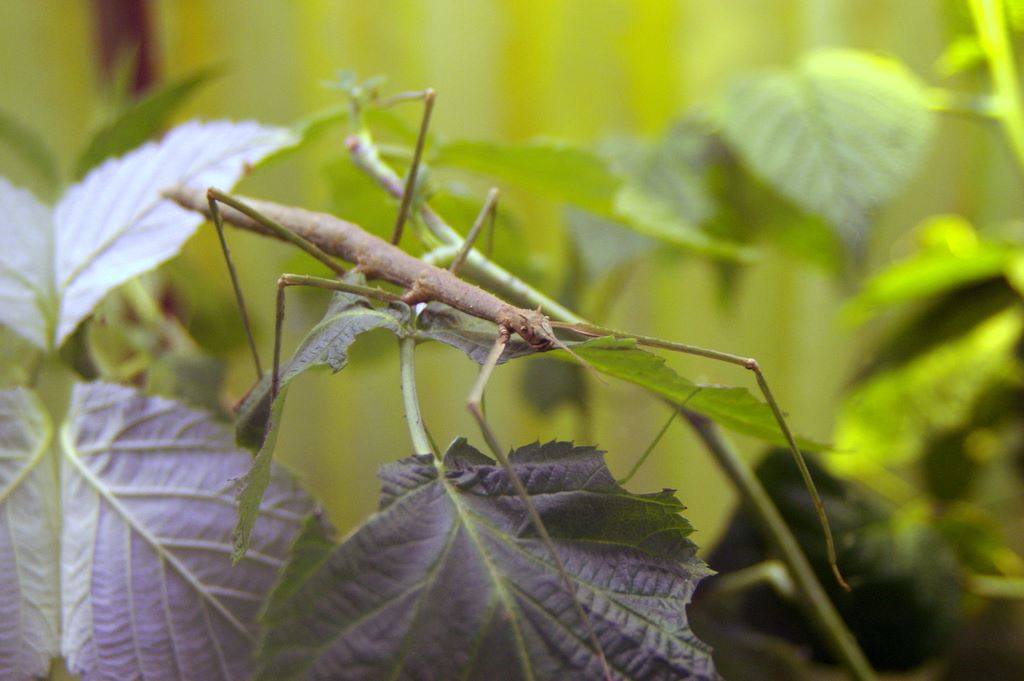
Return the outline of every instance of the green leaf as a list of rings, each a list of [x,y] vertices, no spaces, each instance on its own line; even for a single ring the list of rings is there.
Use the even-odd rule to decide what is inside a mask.
[[[59,511],[60,497],[55,460],[51,450],[53,428],[44,407],[36,395],[25,389],[0,392],[0,680],[9,681],[46,677],[53,657],[58,655],[60,649],[61,603]]]
[[[55,194],[60,185],[60,175],[55,156],[44,140],[32,130],[6,112],[0,110],[0,140],[34,172],[49,195]]]
[[[559,201],[571,204],[601,215],[614,215],[614,197],[621,184],[621,179],[611,172],[606,163],[597,155],[567,143],[539,140],[519,145],[471,141],[458,141],[443,145],[437,153],[435,164],[459,168],[517,185]]]
[[[565,211],[565,221],[578,255],[583,278],[592,283],[597,281],[649,254],[657,247],[658,243],[652,238],[624,228],[619,224],[593,214],[569,207]]]
[[[1020,257],[1024,250],[1018,245],[979,240],[970,224],[957,216],[939,216],[929,220],[921,227],[922,239],[925,243],[921,252],[890,267],[869,280],[860,294],[846,305],[843,314],[849,321],[861,321],[879,309],[897,304],[938,294],[998,276],[1009,266],[1015,257]]]
[[[267,605],[264,620],[268,628],[258,655],[258,679],[289,680],[420,678],[479,680],[583,681],[601,677],[600,665],[558,573],[503,468],[459,439],[447,450],[442,469],[429,457],[413,457],[382,466],[382,508],[328,556],[325,541],[313,529]],[[644,496],[629,493],[614,481],[599,450],[563,442],[527,445],[510,456],[573,578],[573,587],[617,680],[685,678],[696,681],[718,679],[707,648],[687,626],[686,606],[698,581],[708,573],[689,538],[691,527],[679,514],[683,507],[669,490]]]
[[[680,219],[668,202],[645,192],[633,183],[623,187],[615,197],[615,214],[624,226],[638,233],[676,247],[725,260],[748,262],[753,258],[753,251],[748,247],[717,239]]]
[[[767,72],[744,77],[727,89],[719,101],[719,116],[726,140],[754,172],[783,195],[807,211],[826,217],[850,247],[861,245],[872,211],[899,192],[923,159],[934,125],[925,87],[896,60],[844,49],[814,52],[802,59],[794,70]]]
[[[615,215],[620,227],[686,250],[728,261],[748,261],[754,255],[751,249],[705,231],[701,227],[716,211],[716,203],[708,185],[708,162],[713,141],[709,132],[699,121],[684,119],[673,124],[662,138],[650,145],[627,141],[615,141],[604,145],[603,150],[615,169],[621,169],[625,181],[615,198]]]
[[[861,383],[847,397],[842,406],[835,434],[836,447],[847,454],[836,459],[851,472],[896,466],[915,460],[921,455],[928,436],[942,430],[954,429],[967,418],[979,396],[991,390],[993,385],[1013,376],[1017,370],[1012,352],[1024,328],[1024,318],[1018,306],[1014,306],[992,316],[955,340],[936,346],[931,350]]]
[[[865,377],[898,368],[946,344],[954,343],[1003,310],[1020,302],[1020,295],[1010,287],[1002,277],[996,277],[958,288],[940,297],[880,339],[869,363],[859,374],[858,381]]]
[[[948,78],[985,65],[985,54],[977,36],[973,34],[961,34],[951,40],[936,61],[935,68],[939,75]]]
[[[159,132],[173,113],[182,106],[197,89],[218,75],[218,69],[204,69],[180,79],[170,82],[148,93],[141,99],[121,112],[97,131],[80,155],[75,165],[74,177],[77,181],[82,178],[93,168],[109,157],[119,156],[145,142]]]
[[[295,377],[312,368],[326,366],[336,373],[347,365],[349,348],[359,335],[377,328],[387,328],[397,335],[402,336],[410,313],[407,307],[375,307],[365,298],[359,295],[345,292],[336,292],[333,296],[324,317],[306,336],[291,358],[280,367],[280,393],[275,401],[282,401],[288,385]],[[240,406],[236,423],[236,435],[239,445],[252,449],[264,449],[267,445],[264,441],[271,415],[270,395],[272,375],[268,372],[250,392]],[[366,278],[356,273],[345,277],[348,283],[364,286]]]
[[[701,197],[691,191],[686,197],[676,194],[684,188],[674,186],[673,177],[667,176],[665,158],[656,159],[659,164],[645,170],[649,176],[636,182],[628,182],[611,168],[610,163],[588,150],[564,142],[536,141],[518,145],[482,142],[458,141],[443,146],[438,153],[436,164],[460,168],[518,186],[616,222],[620,226],[684,249],[727,259],[747,259],[750,254],[741,247],[717,240],[700,231],[686,216],[705,210],[695,205],[688,208],[684,216],[676,212],[680,201],[695,201]],[[642,189],[639,184],[652,178],[657,177],[660,195]],[[676,180],[681,178],[680,172],[677,166],[673,171]],[[663,152],[670,157],[675,150],[669,149]]]
[[[590,340],[581,344],[572,345],[572,351],[600,372],[637,385],[665,398],[675,405],[682,406],[708,417],[732,431],[784,446],[785,440],[768,405],[757,399],[744,388],[697,385],[682,377],[665,364],[664,358],[638,348],[635,340],[606,337]],[[800,447],[809,450],[825,449],[827,445],[804,438],[796,438]],[[551,354],[565,361],[578,361],[563,350]]]

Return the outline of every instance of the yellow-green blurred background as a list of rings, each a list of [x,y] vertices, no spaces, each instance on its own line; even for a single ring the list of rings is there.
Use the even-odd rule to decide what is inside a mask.
[[[267,2],[169,0],[150,4],[158,76],[168,80],[207,66],[221,66],[223,75],[200,92],[179,117],[230,118],[287,124],[342,97],[322,84],[342,68],[389,78],[384,91],[433,87],[439,94],[432,130],[445,136],[517,142],[542,135],[587,144],[615,135],[655,136],[687,110],[707,103],[736,75],[753,68],[787,65],[814,47],[847,46],[893,54],[924,80],[936,82],[935,61],[966,15],[955,4],[928,0],[632,0],[415,0]],[[611,326],[758,357],[797,431],[822,440],[830,438],[838,396],[869,339],[840,324],[836,311],[852,286],[767,248],[740,279],[732,305],[721,306],[713,269],[698,258],[656,258],[639,267],[604,321]],[[303,376],[290,391],[279,452],[309,483],[340,527],[348,529],[376,506],[376,466],[411,452],[401,410],[395,341],[376,334],[357,343],[350,367],[339,376]],[[38,131],[68,167],[103,111],[92,3],[68,0],[23,2],[0,2],[0,107]],[[1019,213],[1022,200],[999,132],[972,121],[945,117],[924,168],[907,189],[883,211],[869,239],[866,273],[911,250],[913,226],[927,215],[955,211],[980,224]],[[504,443],[588,436],[611,453],[612,469],[622,474],[653,437],[668,413],[662,404],[625,385],[591,382],[597,404],[587,425],[569,407],[539,416],[522,405],[522,363],[498,370],[489,393],[488,413]],[[733,496],[726,482],[682,425],[676,424],[631,487],[639,491],[676,487],[705,547],[723,527]],[[430,431],[443,443],[462,433],[481,443],[463,405],[476,368],[451,348],[422,347],[418,353],[420,393]],[[338,156],[344,133],[337,129],[316,148],[260,172],[240,189],[247,194],[318,209],[330,203],[324,165]],[[258,344],[270,355],[274,280],[297,261],[292,250],[233,233],[233,247],[251,307],[257,311]],[[512,193],[531,260],[548,274],[539,283],[556,293],[566,245],[555,205]],[[210,296],[229,297],[227,278],[209,228],[185,249]],[[672,360],[690,379],[753,386],[743,370],[703,360]],[[238,399],[252,380],[249,360],[240,346],[230,370],[227,399]],[[318,317],[316,305],[299,303],[289,317],[286,351]],[[12,159],[0,157],[0,171],[19,183],[23,172]],[[758,443],[741,442],[753,457]],[[407,104],[410,124],[419,111]]]

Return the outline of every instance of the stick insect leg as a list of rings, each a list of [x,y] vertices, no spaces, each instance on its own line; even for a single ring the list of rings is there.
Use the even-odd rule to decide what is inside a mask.
[[[210,214],[217,229],[217,234],[234,290],[234,296],[239,304],[239,311],[256,367],[257,380],[263,376],[263,372],[249,320],[249,316],[237,273],[234,269],[224,236],[224,222],[221,216],[219,204],[231,207],[257,221],[273,234],[298,247],[327,266],[341,277],[346,271],[336,260],[312,243],[304,239],[284,225],[269,218],[247,204],[212,186],[206,190],[206,199],[210,206]],[[273,345],[273,378],[270,391],[271,399],[278,394],[281,359],[281,331],[285,315],[285,287],[303,285],[351,292],[351,285],[332,280],[297,274],[285,274],[278,281],[278,311],[274,320]],[[366,287],[355,287],[368,290],[358,292],[371,297],[377,297],[373,292],[379,290]]]
[[[577,597],[574,586],[546,528],[522,480],[513,467],[508,456],[498,443],[497,438],[487,421],[481,409],[484,390],[489,379],[510,338],[511,332],[509,328],[502,326],[495,342],[483,365],[467,399],[467,408],[476,420],[485,440],[507,474],[517,495],[523,503],[529,518],[554,562],[565,587],[571,597],[577,614],[586,627],[588,637],[598,657],[606,679],[611,681],[611,673],[602,647],[587,615]]]
[[[208,201],[212,220],[216,228],[220,245],[230,276],[239,312],[250,350],[253,358],[257,376],[257,382],[263,375],[262,366],[256,346],[243,294],[224,234],[223,221],[217,201],[214,197],[208,195]]]
[[[491,188],[488,193],[485,202],[467,235],[448,268],[453,275],[458,273],[472,248],[485,224],[489,222],[492,229],[496,216],[497,203],[500,191],[496,188]]]
[[[631,338],[641,345],[660,348],[716,360],[743,367],[754,373],[758,387],[768,405],[794,459],[805,485],[811,496],[819,522],[823,530],[829,564],[837,583],[849,592],[850,588],[839,570],[834,540],[828,518],[821,498],[799,447],[756,359],[731,354],[705,348],[651,337],[620,333],[616,331],[586,324],[556,324],[557,326],[572,329],[587,335],[610,335],[621,338]]]
[[[431,115],[436,97],[435,91],[428,88],[421,93],[424,101],[424,109],[418,134],[412,163],[410,167],[401,198],[400,207],[390,242],[397,246],[401,238],[404,225],[410,212],[413,195],[415,191],[416,181]]]

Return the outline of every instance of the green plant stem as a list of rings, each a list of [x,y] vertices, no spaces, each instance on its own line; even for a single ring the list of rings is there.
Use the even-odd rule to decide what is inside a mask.
[[[969,6],[979,40],[992,76],[994,92],[995,114],[1000,121],[1008,138],[1019,170],[1024,174],[1024,100],[1021,93],[1015,61],[1005,20],[1005,8],[1000,0],[969,0]]]
[[[813,623],[829,648],[856,681],[877,681],[877,676],[817,579],[802,550],[766,491],[751,470],[709,419],[684,408],[682,412],[707,448],[751,508],[788,571],[796,592],[800,597],[795,600]]]
[[[415,339],[411,337],[406,337],[399,340],[400,352],[400,366],[402,393],[405,417],[414,449],[417,454],[424,454],[431,453],[437,458],[437,454],[431,446],[429,437],[426,432],[420,410],[415,381],[414,357]]]
[[[727,598],[735,594],[741,594],[756,586],[767,584],[781,597],[787,600],[792,600],[796,593],[793,582],[788,571],[783,563],[779,560],[769,559],[735,571],[718,575],[713,582],[712,590],[715,597],[723,597]]]
[[[619,485],[626,485],[638,471],[663,437],[674,420],[677,414],[677,410],[673,408],[668,419],[653,440],[637,460],[625,476],[617,481]]]

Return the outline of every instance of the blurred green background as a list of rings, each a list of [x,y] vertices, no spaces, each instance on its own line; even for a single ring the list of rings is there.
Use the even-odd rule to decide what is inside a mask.
[[[655,136],[685,111],[708,102],[740,72],[767,66],[786,66],[811,48],[849,46],[896,55],[923,79],[935,78],[935,64],[963,12],[931,1],[628,2],[611,0],[486,2],[225,2],[152,2],[153,57],[158,78],[172,79],[212,65],[223,70],[177,117],[250,119],[283,125],[342,98],[323,84],[341,68],[388,76],[385,91],[433,87],[439,94],[432,130],[438,135],[507,141],[549,136],[587,144],[618,135]],[[841,324],[836,313],[850,286],[769,249],[743,273],[730,306],[719,305],[714,270],[700,259],[653,259],[640,265],[605,321],[608,325],[758,357],[798,431],[826,441],[832,432],[838,395],[866,340]],[[305,378],[291,392],[287,411],[309,419],[286,418],[282,457],[301,471],[340,525],[348,528],[375,505],[375,466],[410,449],[400,412],[395,343],[383,337],[358,343],[351,367],[342,376]],[[0,106],[45,137],[67,167],[104,111],[94,8],[86,2],[0,3],[4,40],[0,42]],[[940,143],[909,188],[884,210],[869,239],[868,272],[911,249],[911,228],[926,215],[953,211],[982,222],[1019,214],[1021,202],[1004,142],[994,130],[951,117],[941,119]],[[637,490],[676,486],[704,545],[710,544],[724,523],[731,490],[682,427],[673,426],[634,485]],[[628,386],[594,384],[596,406],[586,434],[611,452],[614,469],[622,472],[648,443],[667,414],[663,406]],[[428,347],[419,354],[420,389],[429,426],[439,441],[475,431],[462,405],[475,369],[449,349]],[[331,206],[325,166],[342,148],[341,130],[321,146],[259,173],[241,189],[252,195],[321,210]],[[505,441],[520,443],[582,434],[570,406],[541,416],[519,405],[521,365],[499,370],[490,393],[489,414]],[[274,279],[297,261],[290,249],[243,235],[231,235],[245,289],[257,314],[260,346],[269,354]],[[522,240],[545,272],[544,290],[557,292],[565,241],[554,206],[527,196],[517,202]],[[202,272],[208,295],[226,299],[230,291],[210,229],[189,244],[186,255]],[[744,371],[709,361],[673,360],[693,380],[749,385]],[[252,378],[241,346],[230,371],[230,395],[240,396]],[[289,316],[290,348],[318,313],[312,306]],[[14,159],[3,156],[0,170],[17,182],[25,175]],[[410,123],[420,114],[409,104]]]
[[[342,101],[341,93],[324,85],[341,69],[387,77],[384,93],[433,87],[439,94],[431,131],[438,137],[520,142],[539,137],[563,139],[586,146],[621,137],[654,139],[685,113],[707,107],[739,74],[766,67],[787,67],[809,51],[825,47],[851,47],[895,56],[927,84],[947,85],[940,60],[951,39],[971,29],[963,3],[926,0],[731,0],[727,2],[596,0],[301,2],[184,1],[148,3],[153,82],[172,80],[211,66],[220,72],[175,118],[229,118],[287,125],[307,114]],[[927,159],[906,188],[880,211],[866,238],[863,262],[841,276],[761,242],[757,260],[737,273],[726,294],[719,269],[700,257],[658,254],[635,265],[617,295],[601,308],[602,324],[758,358],[796,431],[826,442],[833,437],[841,395],[884,330],[899,322],[899,314],[861,329],[842,321],[839,310],[865,278],[915,250],[920,222],[937,214],[959,214],[978,227],[1019,219],[1024,204],[1019,175],[1005,139],[995,125],[962,116],[941,115]],[[372,335],[356,343],[350,367],[340,376],[306,375],[291,388],[278,453],[305,479],[341,529],[350,529],[377,505],[376,467],[411,451],[401,411],[396,344],[389,335]],[[100,68],[98,6],[119,4],[64,1],[0,2],[0,108],[41,135],[68,169],[92,130],[110,114],[109,79]],[[593,405],[586,415],[566,404],[540,415],[522,400],[528,361],[499,369],[488,392],[488,415],[504,443],[573,438],[595,442],[609,451],[613,471],[622,475],[652,439],[669,412],[660,402],[627,385],[588,380]],[[335,128],[316,145],[259,172],[240,187],[241,193],[341,215],[393,215],[394,205],[365,182],[365,191],[342,170],[344,128]],[[731,488],[683,426],[675,424],[632,484],[634,491],[676,487],[702,546],[710,546],[724,529],[734,498]],[[544,291],[557,295],[564,283],[569,248],[558,204],[512,188],[505,199],[514,232],[501,238],[518,247],[525,276]],[[423,346],[417,356],[422,407],[431,433],[442,444],[463,433],[481,442],[463,405],[477,368],[452,348]],[[312,268],[289,248],[234,232],[228,236],[256,322],[258,344],[268,358],[272,339],[274,281],[280,272]],[[204,227],[170,269],[187,273],[187,293],[235,328],[229,284],[212,230]],[[673,357],[670,363],[694,381],[754,386],[743,370],[707,360]],[[295,293],[287,322],[286,353],[321,315],[322,295]],[[240,399],[253,380],[250,362],[237,334],[231,341],[224,403]],[[17,159],[0,150],[0,173],[31,187],[33,178]],[[981,91],[987,82],[983,69],[955,81],[963,90]],[[1023,521],[1013,513],[1003,518],[1003,528],[1020,542]],[[408,126],[415,126],[420,110],[410,103],[398,111]],[[469,192],[481,203],[486,185],[469,184]],[[740,441],[753,461],[762,445]],[[380,234],[390,229],[388,221],[366,226]]]

